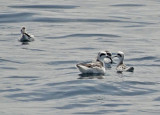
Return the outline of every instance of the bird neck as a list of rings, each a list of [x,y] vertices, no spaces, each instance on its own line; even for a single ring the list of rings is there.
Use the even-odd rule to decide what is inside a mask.
[[[105,66],[105,64],[103,60],[97,59],[96,61],[100,62],[103,67]]]
[[[117,66],[121,65],[122,64],[123,64],[124,57],[123,59],[122,57],[119,61],[118,65]]]
[[[25,30],[21,30],[21,33],[24,34],[26,33]]]

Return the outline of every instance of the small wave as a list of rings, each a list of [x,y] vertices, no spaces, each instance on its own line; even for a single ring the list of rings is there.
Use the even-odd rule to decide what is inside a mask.
[[[145,53],[144,51],[136,51],[132,50],[132,51],[129,52],[131,53],[133,53],[138,54],[136,53],[140,54]]]
[[[156,57],[152,56],[144,56],[146,57],[136,58],[132,58],[131,62],[132,61],[140,61],[149,60],[153,60],[158,59]]]
[[[46,50],[38,49],[32,49],[26,48],[22,48],[22,49],[34,51],[44,51]]]
[[[110,16],[111,18],[124,19],[130,19],[132,18],[126,17],[114,16]]]
[[[9,6],[7,7],[16,8],[28,8],[41,9],[47,9],[45,8],[50,9],[73,9],[78,7],[80,6],[68,5],[19,5],[21,6],[15,5],[17,6]]]
[[[4,59],[0,59],[0,62],[9,62],[13,63],[24,64],[24,62],[13,61],[11,60]]]
[[[72,70],[77,68],[75,67],[64,67],[66,68],[63,67],[55,69],[56,70],[62,70],[67,69],[67,70],[71,69]],[[65,72],[65,74],[66,74],[66,73]]]
[[[153,100],[155,101],[160,101],[160,97],[158,97]]]
[[[115,95],[119,96],[117,95],[124,96],[131,96],[140,95],[144,95],[152,93],[157,92],[157,90],[155,90],[147,88],[141,88],[137,87],[137,84],[144,85],[151,85],[155,83],[149,82],[144,83],[142,82],[136,82],[136,81],[134,82],[130,81],[132,82],[128,81],[130,82],[119,82],[121,83],[117,82],[116,84],[120,87],[116,87],[104,84],[99,85],[96,87],[103,90],[102,92],[104,92],[104,94],[109,95]],[[107,89],[107,91],[106,91],[103,89]],[[126,88],[123,88],[124,87]],[[131,90],[128,90],[129,89]]]
[[[122,112],[126,112],[129,110],[127,109],[114,109],[113,111],[113,107],[111,110],[106,110],[106,109],[104,110],[100,110],[92,112],[83,112],[85,111],[80,112],[76,112],[73,114],[77,114],[86,115],[84,114],[89,115],[103,115],[104,113],[107,114],[113,114],[114,112],[120,114],[124,113]]]
[[[8,76],[10,77],[5,77],[8,78],[39,78],[35,76]]]
[[[94,81],[86,80],[87,81],[75,80],[71,80],[73,81],[68,81],[58,82],[52,83],[54,82],[45,84],[45,86],[56,87],[60,87],[67,86],[69,84],[75,85],[73,84],[78,85],[79,85],[87,83],[87,84],[90,83],[94,83]]]
[[[11,67],[0,67],[0,69],[13,70],[17,70],[17,68]]]
[[[0,23],[9,23],[18,22],[29,21],[30,20],[30,16],[31,17],[35,14],[33,13],[13,13],[11,14],[0,14]]]
[[[136,64],[133,66],[140,66],[153,67],[160,67],[160,64]],[[128,64],[126,65],[131,66],[132,66],[134,65]]]
[[[103,106],[113,107],[124,106],[130,106],[132,104],[104,104]]]
[[[51,18],[45,17],[47,18],[36,18],[32,21],[39,22],[46,22],[50,23],[48,22],[52,23],[56,22],[55,23],[70,22],[84,22],[93,23],[97,23],[112,22],[125,22],[120,20],[106,19],[77,19],[63,18]]]
[[[21,91],[22,89],[17,88],[15,89],[6,89],[4,90],[0,89],[0,92],[10,92]]]
[[[44,101],[56,99],[60,99],[69,97],[73,96],[82,95],[87,95],[92,94],[98,90],[95,90],[96,88],[90,86],[84,87],[83,88],[79,87],[73,88],[73,86],[63,86],[65,87],[61,87],[63,88],[58,90],[60,91],[50,91],[45,89],[37,90],[31,92],[23,93],[18,93],[7,95],[6,97],[10,98],[14,98],[20,101]]]
[[[80,50],[94,50],[96,48],[86,47],[82,47],[78,48],[75,48],[76,51],[77,49]]]
[[[160,59],[156,59],[158,60],[155,60],[155,62],[160,62]]]
[[[112,5],[110,6],[123,7],[137,7],[146,6],[142,4],[114,4],[116,5]]]
[[[75,64],[79,62],[77,61],[54,61],[46,63],[49,65],[60,65],[63,64],[61,65],[66,64]]]
[[[55,39],[64,38],[77,37],[119,37],[121,36],[110,34],[72,34],[63,36],[56,37],[52,37]]]
[[[147,25],[151,24],[155,24],[157,23],[149,22],[144,22],[140,21],[136,21],[134,22],[129,22],[132,23],[142,25]]]
[[[82,108],[90,106],[86,104],[67,104],[69,105],[65,105],[62,107],[56,107],[56,109],[69,109],[80,108],[78,107]]]
[[[116,43],[115,42],[114,40],[103,40],[99,41],[104,43],[105,42],[110,43],[114,43],[112,42]]]
[[[35,18],[31,20],[35,22],[39,22],[54,23],[75,23],[79,22],[84,23],[129,23],[133,24],[146,25],[151,24],[155,24],[157,23],[146,22],[132,21],[127,21],[115,19],[87,19],[79,18],[75,19],[71,18],[56,18],[42,17],[44,18],[37,17],[39,18]]]
[[[132,85],[156,85],[156,83],[154,82],[146,82],[134,81],[127,81],[124,83]]]
[[[129,26],[124,26],[122,27],[130,28],[143,27],[145,26],[143,25],[131,25]]]
[[[117,96],[129,96],[144,95],[156,92],[158,90],[154,90],[146,88],[142,88],[136,87],[138,85],[134,84],[133,86],[133,84],[117,83],[118,87],[114,85],[104,83],[92,86],[85,85],[85,86],[81,84],[87,84],[90,82],[91,83],[95,82],[92,80],[76,80],[72,81],[68,81],[59,83],[50,83],[44,84],[50,87],[49,88],[47,91],[46,88],[44,88],[36,90],[30,91],[32,92],[10,94],[5,97],[16,99],[20,101],[44,101],[58,99],[62,99],[70,97],[83,96],[93,95],[97,94]],[[110,106],[112,106],[111,104]]]
[[[28,16],[33,15],[33,13],[14,13],[10,14],[0,14],[0,19],[7,18],[17,17]]]

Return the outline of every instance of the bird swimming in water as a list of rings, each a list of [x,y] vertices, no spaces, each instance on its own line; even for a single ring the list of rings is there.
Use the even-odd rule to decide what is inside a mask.
[[[105,51],[107,55],[109,57],[104,59],[106,69],[107,68],[111,68],[112,63],[113,65],[112,53],[110,51],[106,50]]]
[[[124,53],[121,51],[119,51],[116,56],[113,57],[118,57],[119,58],[119,62],[116,68],[116,69],[118,73],[122,73],[124,71],[129,72],[133,72],[134,71],[134,67],[128,67],[123,63],[124,59]]]
[[[22,35],[20,39],[19,40],[20,42],[25,43],[31,42],[34,41],[34,36],[27,33],[26,34],[26,30],[25,27],[22,27],[21,32]]]
[[[76,66],[82,74],[105,74],[106,69],[105,68],[104,60],[105,58],[109,58],[110,60],[110,57],[108,57],[106,52],[104,51],[102,51],[98,53],[97,58],[95,62],[87,63],[80,63],[76,65]]]

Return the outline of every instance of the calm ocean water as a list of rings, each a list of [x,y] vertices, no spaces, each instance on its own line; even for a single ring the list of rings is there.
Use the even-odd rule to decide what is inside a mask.
[[[153,114],[158,115],[160,111],[160,42],[159,38],[160,34],[160,0],[122,0],[120,1],[114,0],[43,0],[0,0],[0,57],[0,115],[33,115],[37,114],[50,115],[87,114],[93,114],[97,115],[102,114],[123,115],[146,114],[144,115]],[[80,76],[80,72],[75,68],[75,64],[84,61],[94,60],[97,54],[100,50],[108,50],[115,53],[120,50],[125,53],[125,63],[130,66],[134,66],[135,70],[133,73],[128,73],[118,74],[115,69],[116,65],[113,65],[111,69],[108,69],[104,76],[88,76],[84,77]],[[28,45],[23,45],[17,40],[21,37],[20,30],[22,26],[26,27],[28,33],[35,35],[36,40]]]

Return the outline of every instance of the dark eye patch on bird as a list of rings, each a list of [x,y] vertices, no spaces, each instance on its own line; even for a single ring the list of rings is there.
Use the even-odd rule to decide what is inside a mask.
[[[122,57],[121,54],[116,54],[121,57]]]
[[[105,55],[107,54],[102,53],[101,52],[100,57]]]
[[[111,56],[111,53],[107,53],[108,56]]]

